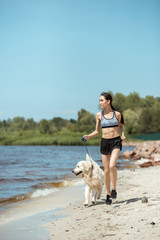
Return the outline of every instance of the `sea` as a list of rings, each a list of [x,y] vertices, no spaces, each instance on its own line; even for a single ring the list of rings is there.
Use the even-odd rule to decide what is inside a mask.
[[[78,161],[85,160],[87,151],[93,160],[95,161],[102,167],[101,155],[100,154],[99,146],[87,146],[87,149],[83,146],[0,146],[0,208],[5,204],[7,204],[33,198],[37,198],[41,196],[45,196],[69,186],[83,183],[81,178],[76,178],[72,172]],[[123,160],[122,155],[124,151],[134,149],[134,147],[130,147],[124,146],[122,150],[119,158],[117,162],[117,169],[121,170],[130,168],[134,168],[137,166],[129,160]]]

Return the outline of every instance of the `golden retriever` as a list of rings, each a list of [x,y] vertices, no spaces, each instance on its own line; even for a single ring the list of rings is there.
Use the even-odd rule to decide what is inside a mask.
[[[85,200],[84,205],[87,206],[90,202],[90,195],[92,198],[92,203],[95,204],[97,199],[100,199],[104,182],[104,173],[103,171],[95,161],[87,154],[86,155],[86,161],[81,161],[77,163],[76,168],[72,171],[76,176],[80,174],[81,174],[86,184],[85,191]]]

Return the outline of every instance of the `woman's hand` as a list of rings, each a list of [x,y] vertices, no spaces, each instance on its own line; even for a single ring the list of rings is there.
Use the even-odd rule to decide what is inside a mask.
[[[126,141],[126,137],[125,136],[121,136],[122,141]]]
[[[89,138],[89,135],[85,135],[83,136],[84,140],[89,140],[90,136]]]

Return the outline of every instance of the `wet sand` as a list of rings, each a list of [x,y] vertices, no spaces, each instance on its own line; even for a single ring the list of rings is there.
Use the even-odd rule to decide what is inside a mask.
[[[83,196],[82,192],[84,188],[84,183],[77,186],[67,187],[59,191],[44,197],[34,198],[36,199],[31,199],[3,206],[3,210],[0,211],[0,239],[3,240],[30,240],[28,239],[35,240],[46,240],[50,239],[49,237],[50,233],[48,229],[44,225],[52,221],[56,221],[56,219],[63,218],[67,216],[61,213],[58,217],[59,212],[66,208],[70,203],[73,203],[81,199],[82,202]]]

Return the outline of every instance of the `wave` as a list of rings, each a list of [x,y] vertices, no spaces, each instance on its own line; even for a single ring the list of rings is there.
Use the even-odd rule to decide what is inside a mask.
[[[34,186],[31,187],[36,189],[35,191],[24,194],[21,194],[17,195],[7,198],[0,198],[0,205],[6,204],[13,203],[26,200],[29,199],[40,197],[43,197],[58,191],[61,189],[59,188],[67,187],[75,185],[81,185],[85,182],[82,179],[78,180],[67,180],[56,182],[44,183],[38,184]]]
[[[34,180],[30,178],[0,178],[0,183],[6,183],[19,182],[33,182]]]
[[[32,193],[30,198],[36,198],[42,196],[46,196],[52,193],[59,191],[59,190],[55,188],[56,189],[46,189],[48,188],[41,190],[39,189]]]
[[[29,194],[21,194],[7,198],[0,198],[0,204],[2,205],[3,204],[10,203],[14,203],[20,201],[25,200],[30,198]]]
[[[70,186],[73,184],[72,181],[66,180],[61,180],[63,181],[51,182],[40,183],[32,186],[33,189],[37,189],[52,188],[58,188]]]
[[[31,178],[27,178],[21,177],[23,178],[0,178],[0,184],[5,183],[21,182],[28,182],[43,181],[49,181],[50,179],[45,177],[43,178],[37,178],[35,179]],[[54,178],[54,180],[58,180],[58,178]]]

